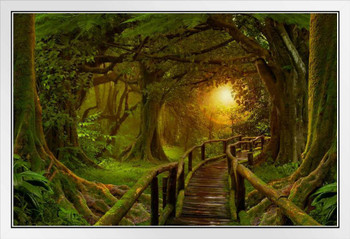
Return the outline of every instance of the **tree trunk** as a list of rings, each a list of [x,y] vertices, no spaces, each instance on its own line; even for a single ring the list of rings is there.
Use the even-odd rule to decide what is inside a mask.
[[[290,198],[299,206],[304,206],[305,201],[310,194],[318,187],[322,185],[323,181],[330,169],[336,165],[337,153],[337,26],[337,14],[311,14],[310,45],[309,100],[309,114],[308,135],[306,148],[303,154],[304,158],[302,164],[298,169],[291,177],[292,181],[298,179],[291,190]]]
[[[30,162],[32,170],[37,171],[42,170],[45,166],[42,161],[42,159],[50,158],[50,155],[45,147],[45,143],[44,136],[41,125],[41,110],[35,86],[34,55],[35,38],[34,15],[30,14],[15,14],[14,21],[14,91],[14,153],[18,154]]]
[[[141,108],[141,113],[140,132],[136,140],[130,148],[124,160],[128,160],[135,159],[140,160],[159,161],[166,161],[168,160],[166,156],[162,147],[159,133],[158,124],[159,117],[161,108],[164,102],[162,102],[161,98],[158,93],[152,91],[152,83],[156,82],[161,77],[159,72],[148,72],[142,64],[140,63],[144,77],[140,81],[140,88],[142,93]]]
[[[267,155],[271,155],[275,159],[275,163],[282,164],[289,162],[298,162],[300,156],[304,149],[307,129],[307,69],[305,66],[308,61],[307,47],[306,47],[308,36],[303,31],[280,24],[268,18],[264,29],[264,33],[270,43],[271,59],[268,64],[262,59],[256,60],[256,67],[270,95],[274,107],[271,112],[271,133],[272,139],[269,147],[266,148]],[[295,35],[304,40],[302,41],[297,41]]]
[[[258,156],[257,163],[261,163],[267,160],[269,161],[272,160],[272,161],[277,158],[279,152],[280,142],[280,138],[279,127],[280,123],[278,122],[277,109],[276,107],[272,105],[270,112],[270,129],[271,139],[268,145],[263,147],[265,148],[264,149],[262,153]]]

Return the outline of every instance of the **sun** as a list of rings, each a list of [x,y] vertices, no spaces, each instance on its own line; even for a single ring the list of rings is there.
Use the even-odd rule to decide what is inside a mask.
[[[199,96],[200,107],[203,112],[206,116],[208,118],[218,124],[230,124],[231,122],[228,115],[230,111],[235,110],[238,106],[234,99],[235,94],[232,90],[232,86],[229,82],[229,84],[220,85],[220,86],[213,88],[208,92],[203,94]]]
[[[231,88],[228,86],[221,86],[223,87],[219,87],[217,91],[217,101],[224,105],[232,105],[234,102],[234,100],[232,96]]]
[[[232,92],[232,87],[230,84],[226,84],[218,87],[213,90],[212,90],[210,99],[215,106],[219,108],[227,107],[231,107],[235,104],[234,99]]]

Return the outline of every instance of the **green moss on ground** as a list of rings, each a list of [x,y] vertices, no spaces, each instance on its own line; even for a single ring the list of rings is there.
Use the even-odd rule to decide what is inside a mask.
[[[99,169],[88,167],[76,169],[75,172],[77,175],[90,181],[100,182],[105,184],[122,185],[126,185],[132,187],[137,181],[141,177],[154,167],[163,164],[163,162],[155,163],[150,162],[146,161],[134,161],[120,162],[113,159],[109,159],[102,162],[100,165],[103,169]],[[172,161],[177,162],[184,152],[183,148],[175,146],[165,146],[164,150],[168,158]],[[158,176],[159,182],[160,186],[162,182],[162,177],[168,176],[166,172]],[[144,193],[150,193],[150,189],[148,187]]]
[[[266,163],[252,169],[253,172],[261,179],[265,182],[267,183],[273,180],[275,180],[286,177],[290,175],[297,169],[298,165],[298,164],[294,163],[290,163],[279,166],[276,166],[272,164],[270,164]],[[247,193],[251,192],[254,188],[246,179],[245,181],[246,193]]]

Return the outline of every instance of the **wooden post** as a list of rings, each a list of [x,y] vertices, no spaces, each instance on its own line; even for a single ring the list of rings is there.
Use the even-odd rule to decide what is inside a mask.
[[[201,147],[201,158],[204,162],[205,158],[205,145],[203,142],[203,145]]]
[[[242,141],[242,136],[239,136],[238,141]],[[242,145],[243,144],[239,143],[239,146],[242,152]]]
[[[170,171],[170,173],[168,183],[168,196],[167,194],[168,202],[169,204],[174,206],[174,210],[173,211],[170,215],[172,217],[176,216],[175,215],[176,197],[176,182],[177,172],[177,168],[175,168]]]
[[[156,175],[152,180],[151,183],[151,225],[158,225],[159,223],[159,200],[158,183],[158,179]]]
[[[237,180],[235,189],[236,203],[237,213],[238,213],[243,210],[245,210],[245,190],[244,179],[238,172],[237,175]]]
[[[250,152],[253,152],[253,142],[250,142],[249,145],[250,148],[249,149]]]
[[[232,159],[229,157],[227,157],[228,169],[228,173],[230,176],[232,169]]]
[[[184,189],[185,181],[184,183],[185,179],[185,164],[183,164],[183,169],[180,175],[179,179],[178,192]]]
[[[188,155],[188,170],[189,172],[192,171],[192,150]]]
[[[236,157],[236,147],[234,146],[232,146],[230,150],[231,150],[231,152],[232,156]]]
[[[253,153],[252,152],[248,152],[247,157],[248,155],[248,165],[253,165]]]
[[[166,206],[167,202],[167,191],[168,177],[163,177],[162,180],[162,192],[163,196],[162,194],[163,204],[163,210]]]
[[[229,189],[236,191],[236,182],[235,177],[233,172],[231,170],[230,174],[231,182],[231,186],[230,184],[231,188]],[[231,167],[232,169],[232,165],[231,163]],[[236,196],[235,197],[236,199]]]
[[[223,141],[223,152],[225,155],[227,146],[227,141]]]
[[[261,139],[261,152],[263,150],[264,144],[264,136],[262,136]]]

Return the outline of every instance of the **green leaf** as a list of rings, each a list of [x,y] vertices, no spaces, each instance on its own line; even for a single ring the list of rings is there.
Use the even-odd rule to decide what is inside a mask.
[[[22,187],[29,192],[33,194],[39,198],[42,198],[42,192],[40,188],[41,187],[34,186],[31,184],[27,182],[23,181],[20,186],[21,187]]]

